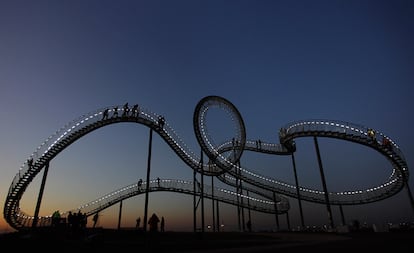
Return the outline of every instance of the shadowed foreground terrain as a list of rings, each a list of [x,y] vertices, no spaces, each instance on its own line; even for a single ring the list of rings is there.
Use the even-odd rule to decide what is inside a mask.
[[[307,252],[317,250],[335,252],[348,252],[364,250],[368,252],[400,251],[405,252],[414,246],[414,230],[376,233],[372,232],[356,232],[343,234],[323,232],[299,232],[257,233],[226,232],[216,233],[207,232],[203,234],[199,233],[182,232],[144,233],[139,231],[129,230],[89,229],[83,232],[75,234],[69,231],[41,230],[34,232],[17,232],[0,235],[0,246],[15,250],[38,250],[60,252],[92,251],[99,250],[106,251],[113,250],[133,250],[139,252],[265,252],[276,252],[282,250],[289,252]]]

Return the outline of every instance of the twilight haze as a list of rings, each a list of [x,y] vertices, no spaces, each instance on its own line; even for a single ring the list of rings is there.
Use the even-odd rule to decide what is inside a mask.
[[[193,129],[193,115],[196,104],[205,96],[214,95],[226,98],[238,108],[244,120],[248,139],[279,143],[278,132],[281,127],[296,120],[315,119],[342,120],[378,129],[393,139],[400,147],[406,158],[409,170],[413,174],[414,160],[413,101],[414,89],[414,1],[197,1],[36,1],[2,0],[0,4],[0,159],[0,203],[2,209],[10,185],[19,168],[44,140],[67,123],[86,113],[108,106],[136,103],[156,113],[164,115],[168,123],[196,154],[200,151]],[[39,215],[50,215],[54,210],[67,211],[146,177],[149,130],[142,124],[120,123],[99,129],[76,141],[51,161]],[[329,191],[357,190],[376,186],[387,180],[392,168],[388,160],[377,152],[357,144],[336,139],[318,138]],[[405,187],[401,192],[383,201],[355,206],[343,206],[346,222],[356,219],[362,222],[376,223],[414,221],[414,213]],[[155,213],[166,218],[166,230],[191,231],[193,227],[193,196],[166,192],[156,192],[149,195],[149,214]],[[193,172],[158,135],[153,135],[151,177],[192,180]],[[244,152],[240,163],[253,172],[294,184],[294,177],[290,157]],[[303,186],[323,190],[312,137],[296,139],[297,151],[295,155],[299,182]],[[122,227],[134,227],[137,216],[143,218],[145,197],[141,195],[123,201]],[[326,206],[303,201],[305,225],[329,224]],[[28,187],[20,202],[21,210],[33,215],[42,175],[41,171]],[[228,230],[237,230],[237,207],[221,203],[220,220]],[[252,212],[253,230],[275,229],[275,215]],[[119,204],[101,212],[98,225],[109,228],[117,227]],[[292,227],[300,225],[298,201],[289,197],[291,208],[289,214]],[[226,120],[211,123],[216,134],[228,126]],[[211,224],[211,200],[205,200],[206,224]],[[1,215],[0,232],[13,231]],[[335,224],[340,224],[340,213],[337,206],[332,206]],[[282,228],[287,228],[284,214],[280,219]],[[410,176],[408,185],[414,190],[414,180]],[[215,180],[215,185],[231,189]],[[212,183],[209,177],[204,183]]]

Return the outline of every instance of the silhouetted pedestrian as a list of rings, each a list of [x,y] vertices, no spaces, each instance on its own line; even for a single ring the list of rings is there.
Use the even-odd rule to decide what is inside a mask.
[[[115,108],[114,106],[113,112],[114,110],[112,117],[118,117],[118,106],[117,106]]]
[[[33,158],[31,158],[33,157],[29,158],[27,162],[28,164],[29,169],[31,169],[33,165]]]
[[[60,216],[61,218],[59,210],[56,210],[52,215],[52,225],[53,227],[57,227],[58,224],[60,220]]]
[[[247,228],[249,232],[252,232],[251,222],[249,219],[246,224]]]
[[[149,226],[150,224],[150,231],[153,232],[157,232],[158,230],[158,224],[160,221],[158,217],[154,212],[148,221]]]
[[[138,191],[141,191],[141,188],[143,180],[141,179],[140,178],[137,184],[138,188]]]
[[[389,148],[391,149],[392,147],[391,143],[389,139],[385,137],[383,137],[383,142],[382,143],[384,147]]]
[[[73,215],[71,211],[69,211],[67,218],[67,220],[69,228],[72,228],[73,226]]]
[[[128,102],[124,104],[123,108],[123,112],[122,117],[128,116],[129,111],[129,107]]]
[[[131,112],[132,110],[131,116],[138,117],[139,115],[139,111],[138,104],[135,104],[132,109]]]
[[[139,229],[140,225],[140,222],[141,220],[139,216],[136,220],[136,229]]]
[[[158,115],[158,124],[161,129],[164,127],[165,122],[165,118],[164,117],[160,115],[159,117]]]
[[[368,129],[367,133],[370,138],[375,141],[376,139],[375,135],[375,131],[372,129]]]
[[[103,120],[108,119],[108,113],[109,109],[105,109],[103,113],[102,121]]]

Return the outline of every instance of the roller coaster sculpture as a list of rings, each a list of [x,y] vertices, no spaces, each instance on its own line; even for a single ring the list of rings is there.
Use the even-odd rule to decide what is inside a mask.
[[[230,186],[237,186],[237,180],[244,182],[243,189],[256,194],[262,198],[251,197],[240,192],[206,186],[201,186],[195,191],[194,182],[174,179],[150,180],[147,189],[147,182],[137,183],[123,187],[100,198],[69,211],[80,210],[88,216],[92,215],[127,198],[150,191],[170,191],[201,196],[267,213],[286,213],[290,208],[287,196],[317,203],[326,203],[325,192],[299,186],[299,190],[294,185],[258,174],[240,166],[239,160],[244,150],[274,155],[292,155],[296,150],[295,139],[310,136],[335,138],[367,146],[385,156],[393,168],[388,180],[375,187],[366,189],[328,193],[330,205],[349,205],[370,203],[388,198],[399,192],[407,183],[409,175],[408,169],[404,156],[397,144],[389,137],[379,131],[359,125],[333,120],[307,120],[294,122],[281,128],[279,134],[279,143],[262,142],[259,148],[256,141],[247,140],[244,122],[237,108],[230,101],[218,96],[207,96],[199,101],[194,111],[193,122],[196,138],[203,151],[209,159],[208,163],[203,163],[200,156],[191,151],[165,119],[159,115],[141,107],[127,108],[119,106],[102,108],[82,116],[67,124],[44,141],[31,155],[21,167],[11,183],[4,205],[4,217],[11,227],[19,230],[31,227],[35,218],[20,209],[19,204],[23,194],[35,176],[45,168],[54,157],[78,139],[102,127],[116,123],[131,122],[147,126],[158,134],[190,168],[203,175],[214,176]],[[216,145],[208,133],[206,116],[208,109],[217,107],[228,112],[236,127],[235,135],[232,139]],[[50,225],[50,216],[37,216],[38,225]]]

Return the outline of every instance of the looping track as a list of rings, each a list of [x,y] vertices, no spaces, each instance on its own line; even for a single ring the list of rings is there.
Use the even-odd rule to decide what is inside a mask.
[[[231,186],[236,185],[236,178],[245,182],[243,188],[262,196],[263,200],[255,199],[249,208],[263,212],[275,212],[272,192],[296,198],[298,197],[295,185],[260,175],[238,165],[242,152],[246,150],[274,155],[289,155],[295,152],[295,139],[308,136],[335,138],[367,146],[384,155],[391,164],[393,169],[387,181],[375,187],[367,189],[339,192],[329,192],[329,200],[331,204],[351,205],[368,203],[378,201],[389,197],[399,192],[407,181],[409,176],[408,168],[404,157],[398,146],[391,138],[376,130],[362,126],[345,122],[328,120],[310,120],[294,122],[285,126],[280,129],[280,143],[268,143],[264,142],[258,147],[256,141],[247,140],[243,119],[235,106],[226,99],[216,96],[209,96],[202,99],[196,107],[193,118],[195,134],[200,146],[210,159],[209,163],[201,163],[200,157],[190,150],[170,125],[166,122],[160,122],[159,115],[143,108],[120,115],[114,115],[114,107],[102,108],[82,116],[64,126],[52,135],[37,148],[29,158],[34,160],[30,166],[27,161],[22,165],[11,183],[4,206],[4,218],[14,229],[22,229],[29,226],[33,217],[20,210],[19,204],[23,194],[36,175],[56,156],[75,141],[93,131],[111,124],[126,122],[132,122],[144,125],[154,130],[190,168],[205,175],[214,176]],[[236,133],[234,138],[216,146],[209,140],[209,134],[206,130],[205,113],[214,106],[227,110],[236,126]],[[122,200],[142,193],[135,184],[120,189],[81,207],[89,216]],[[200,195],[200,192],[195,192],[188,187],[192,182],[164,179],[161,185],[156,185],[150,180],[150,191],[169,191]],[[300,199],[318,203],[325,203],[324,192],[303,187],[299,187]],[[248,197],[223,189],[215,189],[216,195],[205,193],[204,197],[213,198],[233,205],[236,197]],[[286,197],[277,194],[276,200],[278,213],[283,213],[289,211],[289,204]],[[108,109],[109,117],[103,117],[105,109]],[[118,112],[125,113],[124,109],[119,106]],[[39,217],[40,222],[47,217]]]

